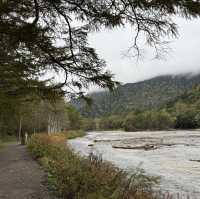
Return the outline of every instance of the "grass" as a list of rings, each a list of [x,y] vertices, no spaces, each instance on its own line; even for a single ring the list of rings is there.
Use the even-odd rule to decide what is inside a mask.
[[[49,136],[45,134],[38,134],[31,137],[28,148],[35,159],[37,159],[43,167],[48,173],[48,184],[50,188],[58,198],[69,199],[153,199],[157,198],[151,188],[158,182],[157,178],[146,176],[143,171],[139,170],[135,172],[131,177],[125,172],[115,167],[111,164],[103,161],[101,157],[97,157],[92,154],[87,158],[81,157],[76,154],[65,144],[66,138],[66,134],[58,134]],[[72,138],[80,133],[68,133],[68,138]]]
[[[17,138],[15,136],[5,135],[0,138],[0,139],[2,143],[15,142],[17,141]]]
[[[15,136],[11,136],[7,135],[6,136],[0,137],[0,149],[1,151],[4,147],[6,143],[12,142],[16,142],[16,140],[17,140]]]
[[[3,147],[3,143],[0,139],[0,151]]]

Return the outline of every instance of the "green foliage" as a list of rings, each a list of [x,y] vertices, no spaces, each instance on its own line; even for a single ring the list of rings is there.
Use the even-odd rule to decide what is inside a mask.
[[[183,76],[162,76],[156,77],[151,79],[136,83],[129,83],[118,87],[114,92],[110,92],[106,91],[92,93],[87,96],[93,98],[93,102],[91,106],[86,105],[84,101],[80,100],[72,102],[77,108],[83,116],[94,118],[95,117],[103,117],[107,115],[116,115],[127,114],[131,112],[144,111],[155,109],[159,109],[166,105],[166,103],[174,103],[179,97],[184,95],[189,91],[196,85],[200,84],[200,75],[189,77],[187,75]],[[192,94],[194,95],[190,97],[191,99],[186,99],[191,101],[193,99],[198,98],[200,99],[197,94]],[[184,97],[187,98],[187,96]]]
[[[0,139],[0,151],[3,147],[3,143]]]
[[[88,158],[80,157],[72,152],[65,144],[65,137],[58,135],[49,136],[45,135],[37,135],[32,137],[28,147],[33,156],[40,159],[42,166],[48,171],[49,183],[50,188],[54,191],[57,196],[61,198],[82,199],[119,199],[125,198],[128,199],[134,198],[141,199],[150,199],[155,198],[153,195],[152,186],[158,182],[157,178],[146,176],[142,170],[138,170],[129,178],[127,173],[115,167],[109,163],[102,161],[102,159],[91,154]]]
[[[162,109],[162,110],[158,112],[156,116],[157,118],[156,117],[157,123],[156,125],[157,129],[163,130],[161,129],[170,129],[174,128],[174,126],[175,118],[169,113],[164,109]]]
[[[114,115],[112,116],[104,117],[99,120],[99,125],[98,123],[99,129],[106,130],[111,130],[115,129],[113,130],[122,129],[123,127],[123,118],[122,120],[121,116]]]
[[[62,97],[54,101],[44,100],[38,97],[36,97],[31,100],[16,102],[16,103],[8,101],[8,102],[4,101],[0,106],[0,110],[2,110],[0,113],[0,137],[4,137],[8,135],[13,135],[18,136],[20,129],[21,125],[21,134],[26,133],[31,134],[41,132],[48,132],[50,133],[55,131],[59,132],[72,129],[80,129],[82,124],[82,119],[78,111],[67,103],[65,101]],[[1,103],[1,99],[0,102]]]
[[[4,135],[0,137],[0,140],[4,143],[12,142],[16,142],[17,139],[16,136],[15,136],[11,134],[12,135]]]
[[[135,123],[137,122],[137,116],[133,113],[129,113],[125,119],[124,123],[124,127],[126,131],[135,131],[136,129]]]
[[[174,108],[175,108],[176,119],[175,128],[186,129],[193,129],[197,128],[199,124],[198,117],[198,110],[192,105],[193,104],[189,105],[182,103],[176,103]]]
[[[88,118],[82,118],[82,122],[81,129],[86,130],[84,131],[89,131],[97,129],[96,128],[96,121],[94,119]]]
[[[200,125],[200,113],[198,112],[195,116],[195,118],[196,124],[199,129]]]
[[[15,133],[17,129],[17,119],[19,107],[18,100],[8,99],[7,99],[0,94],[0,137],[3,137],[7,135],[8,134],[10,135],[15,134]]]
[[[64,133],[64,134],[67,140],[68,139],[73,139],[78,137],[82,137],[86,135],[86,133],[84,131],[80,130],[71,130]]]
[[[78,0],[72,1],[66,1],[62,0],[56,1],[48,0],[44,1],[34,0],[19,0],[15,1],[1,0],[0,3],[0,90],[0,130],[1,134],[17,134],[19,125],[23,120],[23,129],[33,132],[44,130],[48,119],[53,121],[49,127],[53,131],[58,125],[57,131],[66,127],[66,123],[62,120],[65,113],[57,110],[50,107],[51,111],[51,118],[41,113],[39,107],[44,111],[43,106],[39,105],[32,105],[23,102],[32,101],[36,96],[43,100],[46,99],[56,100],[65,94],[75,97],[84,97],[84,90],[88,88],[92,84],[112,90],[119,84],[113,80],[113,76],[110,72],[105,70],[106,65],[104,60],[99,57],[94,49],[87,43],[88,35],[93,31],[99,31],[104,28],[113,29],[116,27],[123,27],[128,23],[137,32],[133,45],[137,55],[139,55],[139,50],[137,39],[142,32],[146,37],[146,43],[155,47],[157,53],[156,56],[160,55],[160,48],[163,44],[162,38],[178,35],[177,26],[170,17],[177,15],[190,19],[195,18],[200,16],[200,5],[199,1],[186,1],[182,0],[176,1],[130,1],[126,2],[121,0],[117,1],[110,0],[102,1],[82,1]],[[75,129],[80,128],[81,124],[78,113],[70,108],[67,108],[70,114],[70,128]],[[125,110],[129,109],[131,101],[127,101],[128,107],[125,107],[118,104],[116,109],[121,110]],[[61,73],[65,80],[56,82]],[[110,111],[114,102],[115,101],[109,100]],[[44,78],[50,74],[52,75],[48,80]],[[153,104],[152,96],[150,96],[150,104]],[[64,125],[60,126],[61,120]],[[104,110],[109,108],[104,106]],[[145,91],[149,90],[147,86]],[[100,110],[100,113],[106,113]],[[113,124],[114,127],[119,124]]]
[[[0,138],[0,151],[3,147],[4,149],[4,145],[7,144],[11,142],[16,142],[17,140],[15,136],[11,135],[10,135],[4,134],[6,135],[1,135]]]
[[[200,119],[199,115],[200,111],[200,90],[198,85],[196,86],[188,92],[185,93],[181,96],[173,103],[167,106],[169,112],[176,118],[175,124],[175,128],[186,129],[192,129],[199,128],[200,126]]]
[[[157,1],[126,1],[121,0],[117,1],[110,0],[102,1],[82,1],[78,0],[72,1],[54,1],[50,0],[42,1],[36,0],[18,1],[0,0],[0,61],[1,69],[0,74],[1,84],[7,95],[18,93],[20,97],[25,93],[29,93],[33,92],[46,94],[53,90],[59,93],[76,94],[83,97],[83,88],[88,88],[90,84],[95,84],[101,87],[112,89],[116,84],[111,73],[105,70],[106,63],[99,58],[94,48],[90,47],[87,40],[89,32],[103,30],[103,28],[112,29],[116,27],[124,27],[128,23],[136,34],[133,44],[134,54],[140,55],[138,43],[141,34],[145,36],[147,45],[155,47],[155,56],[160,57],[162,53],[164,43],[163,38],[170,37],[176,37],[178,34],[178,29],[176,25],[173,21],[172,16],[181,16],[187,19],[195,18],[200,16],[200,5],[199,1],[190,0],[166,1],[161,0]],[[65,75],[64,81],[53,84],[53,79],[56,75],[61,73]],[[53,77],[42,82],[39,77],[43,77],[49,72],[54,75]],[[67,88],[66,93],[58,89],[63,87]]]
[[[162,111],[148,111],[136,114],[134,113],[129,114],[126,118],[124,125],[126,131],[145,130],[165,130],[173,128],[174,124],[174,120],[171,115],[164,110],[160,110]]]
[[[68,94],[75,94],[83,96],[82,87],[88,87],[89,84],[93,83],[102,87],[106,87],[112,89],[115,83],[112,79],[112,74],[104,70],[105,66],[105,62],[99,58],[94,49],[89,46],[87,40],[87,36],[91,29],[95,27],[95,23],[87,23],[86,17],[92,17],[88,12],[83,18],[83,13],[75,6],[77,2],[62,2],[54,2],[50,1],[44,2],[36,0],[34,1],[29,0],[25,2],[21,0],[18,0],[16,4],[10,1],[1,1],[0,8],[0,38],[1,72],[0,76],[4,89],[9,88],[4,92],[9,93],[22,95],[26,92],[33,92],[47,95],[51,90],[63,92],[58,89],[64,86],[68,88]],[[37,77],[44,77],[50,70],[52,74],[65,74],[65,82],[59,82],[55,85],[52,80],[56,75],[49,79],[42,81]],[[79,27],[74,27],[71,21],[73,15],[77,21],[85,21],[84,25]],[[84,10],[87,5],[80,5]],[[62,41],[62,45],[57,44]],[[15,17],[11,17],[14,13]],[[78,88],[78,91],[73,91]],[[68,78],[69,74],[71,78]]]
[[[188,112],[187,114],[183,113],[182,113],[178,115],[177,116],[176,122],[175,124],[175,128],[180,129],[194,129],[198,127],[198,124],[195,117],[196,115],[195,116],[194,112]]]
[[[194,88],[187,92],[181,95],[174,100],[157,109],[145,110],[139,110],[130,112],[127,114],[122,113],[121,115],[116,115],[105,117],[99,118],[97,126],[101,130],[114,130],[118,129],[123,128],[127,131],[150,130],[166,130],[175,128],[180,129],[192,129],[200,127],[200,90],[199,86],[195,86]]]
[[[66,111],[68,116],[69,124],[69,129],[73,129],[72,130],[76,129],[80,129],[82,124],[82,119],[80,115],[80,114],[77,109],[70,105],[66,106]]]
[[[98,124],[100,130],[109,130],[124,129],[127,131],[148,130],[165,130],[173,128],[174,126],[175,117],[174,117],[168,113],[165,109],[163,109],[159,111],[153,111],[135,112],[131,112],[127,115],[123,116],[114,116],[104,117],[99,119]]]

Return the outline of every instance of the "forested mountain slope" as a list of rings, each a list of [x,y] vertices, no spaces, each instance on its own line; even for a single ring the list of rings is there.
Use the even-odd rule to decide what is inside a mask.
[[[95,117],[112,114],[118,114],[127,112],[135,110],[144,110],[154,108],[158,108],[163,105],[167,103],[175,100],[176,98],[200,83],[200,74],[195,76],[189,75],[180,75],[174,76],[168,75],[164,76],[160,76],[147,80],[136,83],[129,83],[118,87],[114,92],[110,93],[108,91],[104,91],[92,93],[87,95],[93,99],[93,103],[90,107],[82,100],[72,102],[81,112],[84,116]]]

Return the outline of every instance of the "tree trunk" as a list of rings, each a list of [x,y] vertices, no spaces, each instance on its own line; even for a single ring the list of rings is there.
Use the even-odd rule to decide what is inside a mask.
[[[55,114],[50,114],[48,120],[48,134],[56,133],[61,132],[61,124],[57,115]]]

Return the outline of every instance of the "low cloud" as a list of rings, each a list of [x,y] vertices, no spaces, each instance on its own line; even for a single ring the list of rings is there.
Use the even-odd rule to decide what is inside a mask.
[[[128,58],[123,57],[123,53],[130,47],[134,37],[134,32],[130,28],[124,29],[117,29],[113,31],[109,30],[99,33],[95,33],[90,35],[89,40],[92,46],[96,48],[100,56],[106,60],[108,67],[115,75],[116,80],[120,81],[124,83],[141,81],[159,75],[169,74],[190,73],[198,73],[200,70],[200,58],[199,54],[200,38],[200,20],[194,19],[196,20],[188,21],[181,19],[176,19],[179,29],[180,37],[172,42],[169,46],[172,50],[167,56],[165,60],[158,60],[152,59],[152,49],[147,48],[144,54],[144,59],[137,61],[136,58]]]

